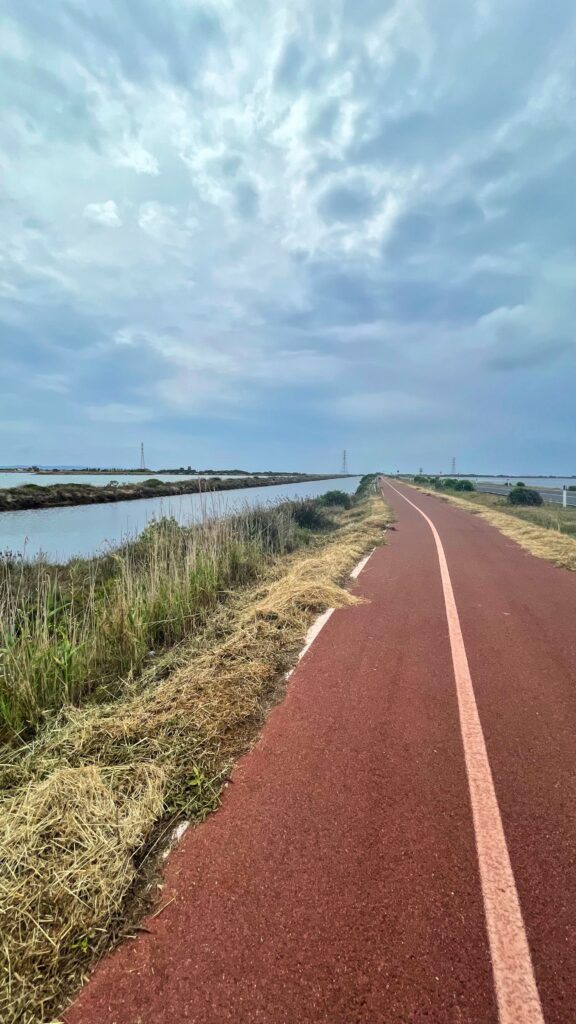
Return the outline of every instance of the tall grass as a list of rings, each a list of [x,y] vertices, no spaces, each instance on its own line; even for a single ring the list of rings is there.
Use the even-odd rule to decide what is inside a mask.
[[[183,527],[171,518],[151,523],[139,538],[100,558],[73,561],[57,567],[41,559],[31,562],[8,555],[0,558],[0,740],[28,739],[45,716],[66,704],[109,698],[120,681],[132,678],[162,650],[182,640],[201,621],[226,590],[250,580],[270,556],[293,549],[306,535],[299,525],[299,502],[290,502],[268,509],[249,509],[233,518],[219,519],[206,516],[201,523]]]

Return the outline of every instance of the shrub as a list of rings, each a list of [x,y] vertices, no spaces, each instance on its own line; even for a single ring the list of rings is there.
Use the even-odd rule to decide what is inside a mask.
[[[301,528],[313,530],[319,530],[328,528],[333,523],[322,509],[317,500],[311,499],[303,499],[290,503],[290,509],[295,523]]]
[[[453,478],[440,478],[429,478],[430,481],[436,489],[447,489],[455,491],[475,491],[475,486],[469,479]],[[417,477],[415,482],[419,482]]]
[[[374,490],[374,485],[377,475],[376,473],[363,475],[354,494],[357,499],[362,499]]]
[[[543,499],[540,493],[536,490],[523,486],[515,486],[509,493],[508,498],[508,503],[515,505],[524,505],[539,506],[543,504]]]
[[[525,488],[526,486],[526,484],[522,481],[518,481],[515,486],[515,487],[520,488]]]
[[[340,490],[332,490],[327,492],[318,499],[321,505],[332,507],[338,506],[349,510],[352,506],[352,500],[349,494]]]

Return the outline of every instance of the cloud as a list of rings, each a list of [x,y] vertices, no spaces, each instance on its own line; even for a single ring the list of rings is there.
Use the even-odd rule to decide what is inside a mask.
[[[283,48],[275,70],[274,79],[276,87],[282,89],[290,89],[295,87],[297,83],[303,68],[305,60],[304,51],[300,43],[294,39],[288,39]]]
[[[31,381],[32,386],[46,391],[60,393],[67,393],[69,390],[69,381],[65,374],[51,373],[37,374]]]
[[[541,8],[508,0],[464,6],[449,0],[361,0],[228,4],[221,0],[103,1],[72,0],[47,7],[30,0],[5,0],[0,26],[6,71],[0,134],[2,189],[0,364],[4,421],[35,423],[36,461],[133,460],[147,422],[154,423],[158,462],[189,462],[192,435],[206,459],[322,467],[334,464],[334,450],[355,448],[354,465],[370,469],[391,451],[408,465],[438,464],[465,445],[471,467],[517,459],[524,469],[564,468],[576,445],[570,409],[575,378],[576,213],[573,199],[576,159],[574,54],[576,10],[567,0],[552,0]],[[0,428],[6,459],[20,440]],[[535,431],[534,404],[548,415]]]
[[[319,212],[323,219],[327,221],[348,222],[366,218],[372,211],[374,207],[374,200],[363,183],[354,184],[335,184],[328,187],[321,196],[318,205]]]
[[[259,207],[259,193],[252,183],[248,182],[242,182],[237,185],[235,190],[236,204],[237,211],[242,218],[249,220],[257,216]]]
[[[91,222],[109,227],[119,227],[123,224],[118,211],[117,205],[114,200],[108,200],[101,203],[89,203],[84,207],[83,216]]]
[[[340,397],[333,403],[332,411],[347,418],[358,421],[378,422],[387,421],[394,423],[398,423],[407,421],[413,423],[418,420],[425,421],[429,419],[431,413],[437,414],[438,408],[436,403],[417,394],[402,393],[395,390],[386,390],[378,392],[364,392],[347,394]]]
[[[120,403],[107,403],[107,404],[88,406],[86,410],[86,415],[88,419],[94,422],[110,424],[119,424],[142,423],[152,418],[150,411],[142,407],[136,406],[132,406]]]
[[[576,353],[576,336],[554,336],[540,325],[537,318],[523,305],[510,308],[506,307],[499,308],[478,320],[478,333],[482,340],[487,365],[493,370],[508,372],[542,366],[556,362],[561,356]]]
[[[154,155],[149,152],[137,141],[126,141],[119,148],[115,158],[118,165],[133,169],[138,174],[158,175],[160,172],[158,162]]]

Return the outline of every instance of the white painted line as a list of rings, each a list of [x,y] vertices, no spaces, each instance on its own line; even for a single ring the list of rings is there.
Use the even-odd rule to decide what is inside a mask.
[[[173,829],[168,841],[168,844],[162,855],[162,859],[166,860],[174,847],[178,844],[189,827],[190,825],[190,821],[185,820],[178,825]]]
[[[334,608],[329,608],[314,621],[307,632],[304,646],[298,656],[297,664],[303,658],[335,610]],[[359,562],[357,566],[351,571],[350,577],[356,579],[359,575],[376,549],[377,548],[373,548],[371,552]],[[285,678],[288,681],[295,669],[296,666],[286,673]]]
[[[374,547],[371,552],[360,561],[350,574],[350,577],[356,580],[368,562],[372,555],[376,549]]]
[[[305,639],[305,644],[298,656],[297,663],[303,658],[335,610],[334,608],[329,608],[319,616],[312,624],[308,630]],[[294,672],[296,666],[288,671],[285,677],[287,681]]]
[[[458,613],[442,541],[432,521],[415,503],[386,481],[391,488],[423,516],[432,531],[439,560],[449,632],[466,768],[471,801],[480,876],[491,956],[500,1024],[545,1024],[534,974],[529,946],[519,901],[474,692]]]
[[[329,608],[316,619],[307,632],[305,640],[305,644],[298,657],[299,662],[307,652],[335,610],[334,608]]]

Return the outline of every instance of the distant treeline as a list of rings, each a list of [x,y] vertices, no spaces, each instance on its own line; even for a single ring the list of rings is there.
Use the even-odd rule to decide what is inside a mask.
[[[231,476],[266,476],[282,477],[300,475],[297,471],[247,471],[243,469],[197,469],[190,466],[171,467],[154,470],[150,469],[112,467],[108,468],[94,467],[49,468],[34,465],[26,467],[0,467],[0,472],[11,473],[32,473],[40,475],[81,474],[128,474],[135,475],[150,474],[193,475],[216,476],[220,475]],[[305,474],[309,478],[323,478],[322,476]],[[335,474],[323,474],[328,478]],[[337,476],[345,476],[353,474],[337,474]]]

